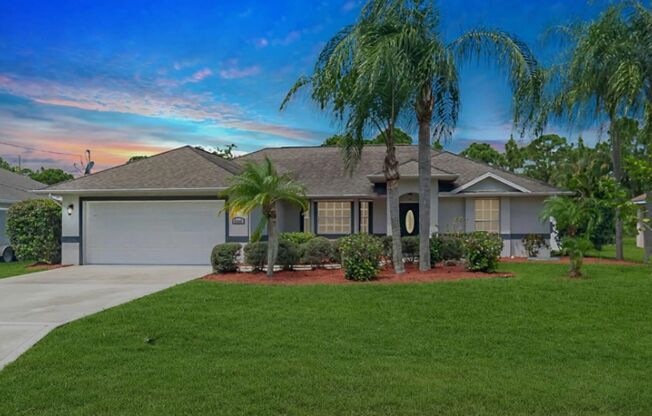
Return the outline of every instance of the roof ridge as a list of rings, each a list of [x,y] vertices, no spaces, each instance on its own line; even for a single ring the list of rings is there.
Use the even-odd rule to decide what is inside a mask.
[[[149,161],[158,157],[175,151],[179,151],[185,148],[193,148],[189,145],[185,145],[180,147],[175,148],[140,159],[130,162],[126,162],[122,164],[110,167],[101,171],[87,175],[82,176],[75,178],[62,182],[56,184],[50,185],[41,190],[47,190],[51,188],[57,187],[61,185],[76,181],[82,180],[86,178],[97,177],[95,176],[100,175],[128,165],[134,165],[142,162]]]
[[[224,158],[213,153],[211,153],[203,149],[196,147],[189,146],[191,150],[192,150],[197,154],[214,165],[229,172],[230,173],[235,175],[240,174],[241,170],[240,166],[230,160]],[[227,166],[220,165],[222,163]],[[218,159],[220,163],[217,163]]]

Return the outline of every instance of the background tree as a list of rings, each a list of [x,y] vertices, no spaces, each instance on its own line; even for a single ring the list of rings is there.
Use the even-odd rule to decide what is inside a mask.
[[[249,214],[257,208],[261,208],[263,216],[253,235],[254,242],[259,239],[265,226],[267,226],[268,241],[267,252],[267,276],[272,277],[278,253],[277,214],[277,204],[282,201],[301,207],[304,211],[308,208],[308,204],[303,186],[296,182],[287,175],[280,175],[269,158],[265,158],[261,164],[248,163],[244,165],[243,171],[232,179],[232,184],[220,195],[226,198],[224,209],[232,215],[236,213]]]
[[[495,149],[490,145],[486,143],[477,143],[477,142],[470,145],[459,154],[461,155],[477,161],[483,162],[495,167],[502,168],[508,167],[506,157]]]
[[[550,183],[554,171],[561,161],[565,160],[569,147],[568,143],[566,138],[553,134],[547,134],[538,137],[530,142],[524,149],[525,158],[524,173],[529,177]]]
[[[127,164],[135,162],[141,160],[146,159],[150,156],[142,155],[134,155],[136,156],[132,156],[127,160]]]
[[[331,136],[324,140],[321,146],[343,146],[346,141],[351,139],[350,137],[346,137],[346,135],[340,135],[336,134]],[[399,128],[397,126],[394,130],[394,144],[412,144],[413,142],[412,137]],[[364,139],[364,145],[373,144],[380,145],[384,144],[384,137],[382,133],[378,133],[373,139]]]
[[[523,167],[525,160],[525,156],[523,150],[514,139],[512,134],[510,135],[510,139],[506,142],[505,147],[505,168],[512,172],[516,172],[520,171]]]
[[[74,179],[73,175],[60,169],[56,168],[50,168],[46,169],[41,166],[41,169],[36,171],[29,174],[30,178],[36,181],[44,184],[51,185]]]

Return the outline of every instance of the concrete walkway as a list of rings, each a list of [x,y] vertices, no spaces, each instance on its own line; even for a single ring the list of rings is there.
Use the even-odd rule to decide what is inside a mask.
[[[206,266],[73,266],[9,278],[0,279],[0,369],[17,358],[54,328],[80,318],[202,276],[210,272],[210,268]]]

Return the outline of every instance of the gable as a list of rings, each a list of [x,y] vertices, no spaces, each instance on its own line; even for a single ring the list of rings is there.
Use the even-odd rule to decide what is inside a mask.
[[[506,192],[520,192],[529,193],[530,191],[526,188],[520,185],[514,183],[498,175],[488,172],[453,190],[452,193],[483,193]]]

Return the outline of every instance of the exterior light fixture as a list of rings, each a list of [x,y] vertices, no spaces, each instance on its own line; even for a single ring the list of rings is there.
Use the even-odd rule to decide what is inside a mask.
[[[74,205],[73,204],[69,204],[67,207],[67,213],[69,216],[72,215],[74,209]]]

